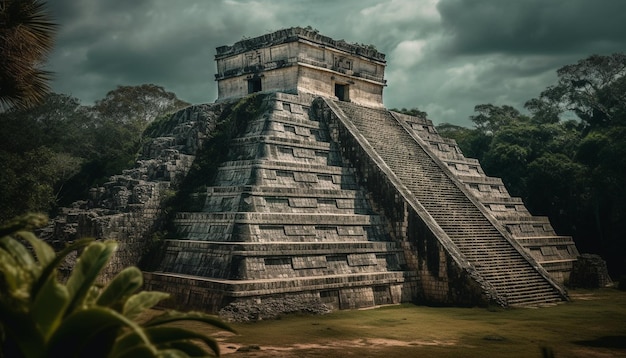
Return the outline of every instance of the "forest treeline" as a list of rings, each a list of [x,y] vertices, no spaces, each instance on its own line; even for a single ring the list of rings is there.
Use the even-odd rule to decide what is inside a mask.
[[[616,54],[609,56],[593,56],[559,69],[557,82],[526,103],[524,111],[505,105],[482,104],[475,107],[475,113],[470,118],[474,125],[470,128],[447,124],[438,125],[437,130],[444,136],[456,139],[465,156],[479,159],[487,175],[502,178],[511,195],[521,197],[533,215],[547,215],[560,235],[572,235],[581,252],[599,253],[607,260],[612,273],[617,276],[626,272],[626,54]],[[0,114],[2,140],[0,144],[0,222],[28,211],[36,211],[54,214],[57,208],[85,198],[88,190],[134,164],[141,143],[143,131],[151,121],[188,105],[173,94],[156,85],[121,86],[91,106],[83,106],[78,99],[62,94],[51,94],[39,105],[26,109],[14,109]],[[404,110],[413,115],[426,116],[418,109]]]
[[[58,207],[66,206],[79,199],[86,199],[89,188],[104,182],[111,176],[134,166],[143,130],[155,119],[173,112],[188,105],[173,94],[156,85],[120,86],[90,106],[81,105],[79,100],[68,95],[51,93],[40,104],[24,109],[16,108],[0,113],[0,165],[2,172],[0,179],[0,222],[28,212],[43,212],[53,215]]]

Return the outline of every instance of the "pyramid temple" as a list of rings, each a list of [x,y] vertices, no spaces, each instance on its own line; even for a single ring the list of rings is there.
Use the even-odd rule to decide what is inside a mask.
[[[192,107],[175,114],[143,152],[142,171],[131,179],[116,179],[110,188],[126,185],[125,206],[154,204],[166,194],[163,185],[183,185],[202,149],[213,167],[203,171],[203,188],[190,196],[197,199],[174,214],[174,231],[160,243],[158,261],[145,272],[145,288],[172,293],[170,305],[213,312],[252,304],[258,311],[304,311],[321,305],[330,309],[349,309],[404,302],[466,306],[496,304],[503,306],[540,306],[568,300],[563,286],[579,253],[570,237],[556,235],[547,218],[532,216],[519,198],[511,197],[500,179],[486,176],[478,161],[464,156],[455,141],[440,136],[430,120],[386,110],[383,103],[385,56],[372,47],[334,40],[308,28],[294,27],[216,48],[218,99],[212,104]],[[146,209],[128,210],[126,217],[143,213],[141,224],[132,225],[118,217],[114,238],[129,237],[128,231],[146,227]],[[78,222],[91,222],[83,232],[102,237],[107,220],[74,219]],[[102,190],[93,193],[92,206],[103,198]],[[168,159],[167,165],[150,162],[159,155]],[[141,251],[129,243],[124,252]]]

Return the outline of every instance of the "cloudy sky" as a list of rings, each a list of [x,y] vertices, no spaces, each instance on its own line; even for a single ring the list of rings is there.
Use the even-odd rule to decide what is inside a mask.
[[[55,72],[53,91],[75,96],[85,104],[91,104],[119,85],[158,84],[190,103],[212,103],[217,97],[214,56],[216,47],[292,26],[311,26],[324,35],[349,42],[371,44],[387,56],[385,104],[388,108],[416,107],[427,112],[435,123],[445,122],[471,126],[468,119],[477,103],[508,104],[522,110],[523,103],[556,81],[556,69],[594,54],[626,52],[626,0],[259,0],[49,0],[48,7],[60,27],[55,50],[48,61],[48,69]]]

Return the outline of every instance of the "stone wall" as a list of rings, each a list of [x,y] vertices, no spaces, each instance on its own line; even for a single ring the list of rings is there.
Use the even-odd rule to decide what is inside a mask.
[[[217,67],[218,95],[219,101],[235,98],[240,98],[252,92],[259,91],[263,92],[306,93],[318,96],[335,97],[335,85],[342,85],[347,95],[342,99],[370,107],[383,107],[382,92],[385,85],[384,74],[385,64],[384,57],[373,49],[359,45],[351,45],[341,41],[332,40],[305,29],[292,28],[256,38],[241,41],[231,46],[220,47],[216,56]],[[257,87],[253,89],[252,83],[256,83]]]
[[[348,53],[353,53],[371,60],[384,62],[386,56],[372,47],[356,44],[350,44],[343,40],[336,40],[320,34],[316,31],[312,29],[297,27],[291,27],[253,38],[243,40],[236,43],[231,46],[222,46],[217,48],[216,60],[217,59],[247,52],[253,49],[261,49],[270,47],[285,43],[296,41],[300,39],[306,40],[310,42],[339,49]]]
[[[382,98],[383,92],[383,86],[377,82],[364,79],[355,79],[353,75],[349,75],[328,70],[324,71],[317,68],[304,65],[300,67],[298,85],[298,93],[309,93],[317,96],[330,97],[335,97],[335,84],[344,85],[348,93],[349,101],[361,105],[368,107],[383,108],[383,102]]]

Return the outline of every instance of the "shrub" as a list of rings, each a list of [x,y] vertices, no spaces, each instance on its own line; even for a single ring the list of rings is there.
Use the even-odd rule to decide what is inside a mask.
[[[215,355],[219,356],[219,346],[213,338],[202,334],[164,324],[182,320],[192,320],[202,322],[229,331],[234,331],[215,317],[198,312],[183,313],[174,311],[167,311],[144,322],[138,319],[145,312],[169,295],[155,291],[138,291],[143,284],[143,276],[136,267],[129,267],[121,271],[108,285],[101,287],[96,284],[96,279],[118,246],[112,241],[79,240],[57,253],[46,243],[36,237],[32,230],[45,224],[48,220],[44,216],[31,214],[17,219],[0,227],[0,335],[1,345],[0,356],[17,357],[58,357],[62,356],[91,357],[181,357]],[[83,250],[66,283],[61,283],[57,277],[57,269],[67,255],[77,250]],[[207,344],[211,351],[206,351],[197,341]]]

